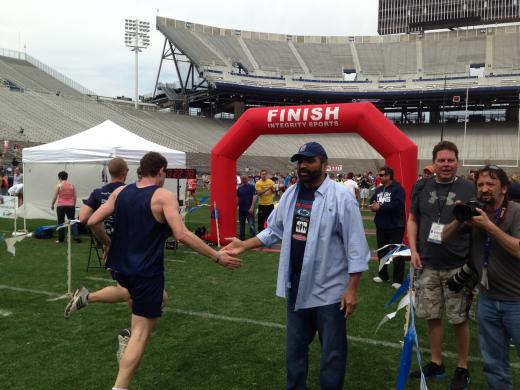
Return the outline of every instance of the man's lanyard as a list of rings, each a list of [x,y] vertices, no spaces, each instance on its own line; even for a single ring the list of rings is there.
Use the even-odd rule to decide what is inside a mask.
[[[489,289],[489,284],[487,275],[487,271],[489,264],[490,257],[491,251],[491,235],[486,231],[486,236],[484,242],[484,259],[482,265],[482,274],[481,285],[488,289]],[[501,207],[496,210],[492,221],[495,225],[503,219],[506,211],[506,207]]]
[[[457,178],[454,178],[454,179],[450,184],[446,193],[445,198],[441,206],[439,194],[438,188],[439,190],[439,184],[436,180],[435,183],[435,189],[437,198],[438,214],[438,218],[437,223],[440,223],[440,220],[443,209],[445,206],[447,202],[448,196],[455,180]]]

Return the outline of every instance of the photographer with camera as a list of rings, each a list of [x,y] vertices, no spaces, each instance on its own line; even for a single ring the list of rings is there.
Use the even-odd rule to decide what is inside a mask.
[[[508,201],[508,192],[509,180],[504,170],[496,166],[489,165],[478,171],[476,178],[477,193],[480,204],[475,203],[467,205],[458,204],[454,210],[456,220],[445,227],[442,236],[443,243],[470,229],[471,233],[470,263],[466,265],[449,281],[448,286],[453,289],[460,289],[471,277],[474,269],[476,271],[480,291],[477,318],[480,348],[484,361],[484,369],[489,389],[502,390],[513,389],[511,368],[509,361],[509,343],[512,338],[520,357],[520,205],[514,202]]]
[[[442,351],[444,331],[442,319],[444,309],[449,323],[453,325],[455,336],[455,345],[458,357],[457,364],[450,386],[451,390],[466,389],[469,379],[469,373],[467,369],[467,360],[469,349],[469,329],[466,312],[469,296],[466,291],[452,292],[446,286],[446,282],[466,261],[469,250],[469,233],[459,235],[448,242],[441,242],[442,227],[453,221],[453,210],[457,200],[467,202],[475,197],[475,191],[472,183],[456,176],[458,165],[458,148],[453,142],[442,141],[435,146],[432,153],[432,159],[436,176],[418,182],[414,187],[407,228],[412,265],[419,272],[416,281],[416,315],[427,320],[428,338],[432,360],[421,369],[427,379],[441,378],[447,376],[442,361]],[[411,373],[412,378],[421,379],[421,371]]]

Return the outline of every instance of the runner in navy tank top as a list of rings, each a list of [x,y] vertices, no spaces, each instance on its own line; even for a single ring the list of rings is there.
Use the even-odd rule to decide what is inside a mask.
[[[175,194],[162,188],[166,175],[167,161],[160,153],[148,152],[140,161],[141,179],[138,183],[116,189],[106,203],[101,206],[89,219],[88,223],[96,237],[108,248],[108,257],[107,268],[112,269],[115,280],[129,291],[132,301],[131,335],[127,347],[122,356],[114,388],[127,389],[139,365],[147,343],[155,324],[162,313],[161,307],[164,284],[163,250],[168,226],[172,230],[176,239],[220,265],[230,269],[241,267],[241,261],[224,252],[218,252],[208,246],[194,234],[187,229],[179,213],[179,205]],[[102,222],[115,212],[115,227],[111,239],[106,235]]]
[[[126,186],[120,193],[115,203],[115,227],[112,236],[112,242],[108,255],[107,268],[115,272],[128,276],[154,277],[163,273],[164,244],[169,228],[166,221],[159,223],[152,213],[150,206],[153,194],[161,187],[154,185],[140,188],[134,183]],[[131,214],[127,210],[132,210]]]

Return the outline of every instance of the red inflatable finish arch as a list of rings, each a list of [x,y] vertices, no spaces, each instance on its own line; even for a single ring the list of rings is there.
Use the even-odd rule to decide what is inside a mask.
[[[236,210],[237,206],[236,189],[236,161],[259,136],[265,134],[295,134],[338,133],[357,132],[384,157],[387,165],[393,167],[396,179],[401,182],[407,193],[407,211],[409,205],[411,189],[417,178],[417,146],[372,104],[363,102],[359,103],[255,108],[247,110],[222,138],[211,151],[211,206],[213,215],[213,204],[217,207],[221,243],[225,242],[224,238],[236,236]],[[210,237],[213,242],[217,243],[217,233],[215,219],[211,219]],[[294,150],[290,154],[298,152]]]

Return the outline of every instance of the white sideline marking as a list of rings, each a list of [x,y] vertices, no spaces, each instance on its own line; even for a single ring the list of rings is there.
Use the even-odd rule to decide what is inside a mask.
[[[203,318],[257,325],[270,328],[285,329],[285,325],[279,323],[264,321],[260,321],[238,317],[232,317],[214,314],[206,312],[199,312],[188,310],[169,308],[167,307],[163,309],[166,312],[182,314],[191,316],[195,316]],[[401,350],[403,346],[399,343],[395,343],[354,336],[346,336],[349,341],[357,342],[374,346],[381,346]],[[57,294],[49,291],[28,289],[15,287],[4,285],[0,285],[0,289],[4,289],[21,292],[25,292],[55,297],[61,296],[61,294]],[[456,353],[450,352],[444,352],[441,354],[445,357],[453,359],[457,359]],[[482,358],[478,357],[470,356],[468,358],[469,361],[482,362]],[[514,362],[510,364],[512,368],[520,369],[520,363]]]
[[[0,289],[4,289],[21,292],[27,292],[35,294],[44,295],[52,297],[57,297],[61,295],[56,293],[51,292],[42,290],[38,290],[23,288],[15,287],[4,285],[0,285]]]
[[[12,313],[12,312],[6,310],[0,309],[0,316],[3,317],[7,317],[13,314]]]
[[[245,318],[233,317],[226,316],[214,314],[206,312],[197,312],[189,310],[176,309],[165,307],[163,311],[200,317],[208,319],[214,319],[235,322],[243,323],[247,323],[266,327],[275,328],[285,329],[285,325],[277,323],[261,321],[253,320]]]
[[[64,294],[54,298],[50,298],[46,300],[50,302],[66,299],[70,299],[72,296],[72,292],[71,294],[67,293],[65,294]]]
[[[116,283],[116,281],[112,279],[108,278],[94,277],[85,277],[85,279],[87,279],[97,281],[103,281],[107,282]]]
[[[187,261],[182,260],[170,259],[164,259],[164,261],[175,262],[185,263]]]

